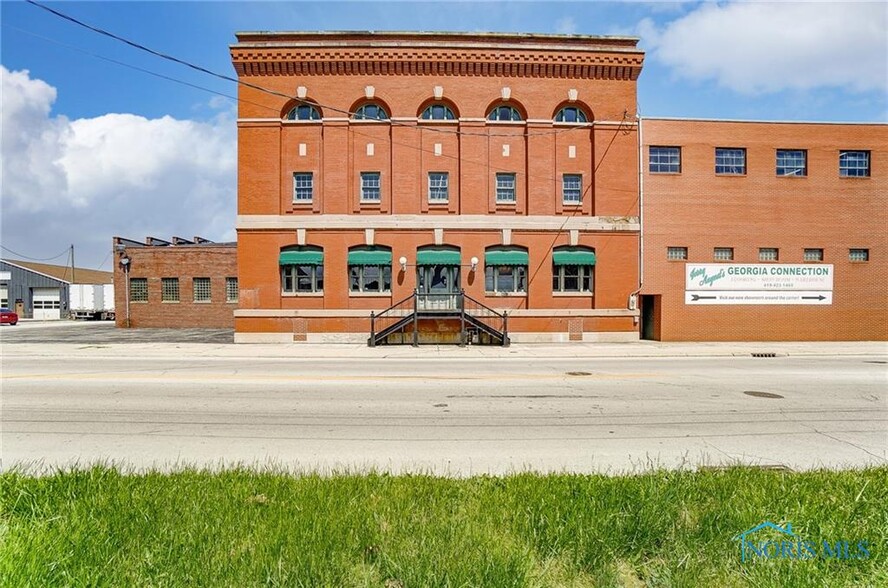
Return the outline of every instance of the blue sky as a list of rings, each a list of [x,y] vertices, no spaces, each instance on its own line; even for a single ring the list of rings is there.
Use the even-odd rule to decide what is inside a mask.
[[[639,86],[639,109],[646,116],[780,120],[888,122],[888,3],[882,2],[728,2],[348,2],[54,2],[51,6],[74,17],[156,49],[228,75],[233,75],[227,48],[238,30],[430,30],[520,32],[638,36],[647,55]],[[0,59],[3,76],[3,131],[2,246],[29,257],[46,258],[75,242],[79,264],[107,269],[111,236],[133,237],[199,234],[217,240],[233,238],[235,196],[234,122],[232,101],[101,59],[98,55],[230,95],[237,93],[234,85],[163,61],[65,21],[22,1],[0,3]],[[183,212],[183,201],[196,211]]]

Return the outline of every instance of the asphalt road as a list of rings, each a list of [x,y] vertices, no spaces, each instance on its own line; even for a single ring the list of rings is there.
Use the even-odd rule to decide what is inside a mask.
[[[4,354],[2,362],[2,466],[54,467],[108,460],[132,467],[229,466],[236,463],[302,469],[377,469],[463,475],[524,470],[593,472],[742,463],[796,469],[852,467],[888,463],[888,401],[885,356],[751,358],[747,357],[606,359],[511,356],[490,359],[475,355],[439,358],[368,357],[357,359],[251,357],[247,347],[242,357],[205,357],[191,347],[164,357],[141,357],[121,345],[65,353],[62,344],[49,349]]]
[[[184,328],[180,329],[160,328],[117,329],[113,321],[35,321],[23,320],[15,326],[3,325],[0,331],[0,340],[4,343],[74,343],[81,344],[136,343],[213,343],[217,344],[234,343],[233,329]]]

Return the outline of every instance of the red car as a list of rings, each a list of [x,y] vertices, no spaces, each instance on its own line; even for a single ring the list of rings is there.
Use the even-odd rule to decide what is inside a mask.
[[[7,308],[0,308],[0,324],[9,324],[13,326],[17,324],[19,318],[17,314]]]

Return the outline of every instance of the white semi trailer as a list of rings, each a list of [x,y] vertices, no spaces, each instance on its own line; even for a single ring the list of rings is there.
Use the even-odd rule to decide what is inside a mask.
[[[114,320],[115,316],[114,295],[114,284],[70,284],[69,289],[69,306],[71,319],[99,320]]]

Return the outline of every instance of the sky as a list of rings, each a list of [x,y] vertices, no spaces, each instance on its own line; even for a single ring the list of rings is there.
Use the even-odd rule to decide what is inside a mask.
[[[111,270],[111,237],[203,237],[218,241],[233,241],[236,204],[236,85],[151,55],[78,26],[21,0],[0,1],[0,58],[2,129],[2,174],[0,178],[0,239],[3,257],[66,264],[68,247],[75,245],[77,266]],[[744,0],[713,2],[298,2],[46,2],[48,6],[89,24],[218,73],[234,76],[228,51],[237,30],[396,30],[477,31],[634,36],[647,55],[638,86],[639,110],[643,116],[758,120],[888,122],[888,2],[753,2]]]

